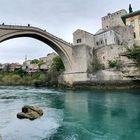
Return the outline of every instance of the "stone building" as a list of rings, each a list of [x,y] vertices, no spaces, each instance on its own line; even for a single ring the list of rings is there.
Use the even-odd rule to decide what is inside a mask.
[[[73,35],[73,44],[75,45],[79,45],[83,44],[92,47],[90,48],[98,49],[102,47],[104,47],[110,45],[124,45],[130,47],[132,47],[134,43],[133,28],[131,27],[125,26],[121,18],[121,16],[127,14],[126,10],[123,9],[108,15],[104,17],[102,17],[102,28],[94,34],[88,33],[90,32],[84,31],[79,29],[74,32]]]
[[[26,60],[23,62],[22,69],[24,71],[28,71],[28,69],[31,64],[31,61],[33,60]]]
[[[27,57],[24,62],[23,61],[22,70],[23,70],[29,73],[31,73],[41,71],[48,71],[48,69],[50,69],[52,62],[53,58],[59,55],[57,55],[57,54],[53,52],[54,53],[49,53],[46,57],[42,57],[38,59],[41,61],[43,61],[43,62],[40,66],[37,64],[32,64],[32,60],[27,60]]]
[[[40,71],[39,70],[39,66],[36,64],[32,64],[32,62],[31,64],[32,60],[27,60],[25,61],[24,61],[22,66],[22,70],[27,72],[28,73],[32,73]]]
[[[32,73],[39,72],[39,66],[36,64],[30,64],[28,67],[27,71],[25,72]]]
[[[42,69],[46,69],[47,70],[51,67],[52,61],[54,57],[58,56],[56,53],[52,52],[53,53],[49,53],[46,57],[39,58],[40,61],[41,59],[44,63],[41,67]]]
[[[140,45],[140,10],[138,11],[137,11],[127,14],[123,15],[122,18],[123,21],[126,26],[132,26],[133,28],[134,33],[135,43],[136,45]]]
[[[87,78],[89,81],[89,79],[93,81],[99,80],[128,80],[131,75],[137,74],[138,71],[133,60],[127,58],[127,56],[123,56],[120,54],[125,54],[128,50],[133,48],[135,44],[139,39],[138,35],[140,35],[140,27],[139,23],[140,23],[138,15],[140,11],[134,12],[128,15],[126,10],[123,9],[116,12],[107,14],[107,16],[102,17],[101,22],[102,20],[102,27],[94,34],[88,32],[80,29],[76,30],[73,34],[73,51],[72,53],[75,57],[75,68],[74,70],[79,72],[79,68],[86,72],[82,78],[81,79],[81,74],[78,75],[80,80],[83,81]],[[131,26],[125,26],[130,24],[130,21],[128,24],[127,19],[133,15],[134,16],[135,14],[135,22],[131,22],[135,25]],[[78,64],[77,62],[81,62],[79,61],[83,62],[78,66],[78,70],[76,69]],[[116,66],[112,66],[112,64],[114,65]]]
[[[77,29],[73,34],[73,45],[77,45],[84,44],[90,46],[94,46],[95,45],[94,40],[94,35],[86,31],[79,29]]]
[[[105,69],[108,69],[109,67],[109,63],[107,62],[117,60],[118,62],[121,61],[120,53],[125,52],[128,48],[132,48],[134,44],[134,40],[133,29],[131,26],[126,26],[123,21],[121,17],[127,14],[127,11],[123,9],[116,12],[103,17],[102,18],[102,28],[99,30],[94,34],[78,29],[73,34],[73,43],[75,47],[81,47],[81,50],[83,45],[88,46],[92,49],[87,50],[90,51],[89,55],[91,55],[93,51],[93,49],[96,53],[97,57],[101,64],[103,64]],[[86,55],[83,53],[83,57],[87,57],[88,55],[84,56]],[[93,58],[94,60],[94,55]]]
[[[118,26],[125,26],[125,25],[122,20],[121,17],[122,16],[128,13],[127,12],[127,11],[123,9],[121,10],[120,10],[114,13],[108,13],[107,16],[102,17],[102,29],[106,29]]]
[[[95,44],[94,48],[96,49],[110,45],[124,45],[130,48],[133,46],[134,42],[133,29],[132,27],[122,26],[115,26],[117,27],[113,27],[105,30],[106,29],[101,29],[97,32],[96,32],[94,36],[95,40]]]
[[[9,71],[13,71],[18,70],[22,68],[22,67],[23,66],[18,63],[12,63],[10,64],[9,65]]]
[[[95,41],[95,49],[97,49],[105,46],[118,44],[118,45],[122,43],[122,40],[120,35],[112,29],[107,29],[109,30],[100,30],[94,35],[96,43]]]

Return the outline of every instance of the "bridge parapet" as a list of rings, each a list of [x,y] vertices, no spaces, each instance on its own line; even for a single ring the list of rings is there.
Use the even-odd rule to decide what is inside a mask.
[[[6,41],[6,40],[19,37],[31,37],[41,41],[48,45],[58,53],[62,59],[63,62],[65,66],[66,71],[70,72],[71,71],[72,71],[73,64],[72,47],[73,49],[72,44],[69,43],[50,33],[45,30],[43,30],[37,27],[29,26],[31,25],[26,26],[12,25],[6,25],[2,24],[1,26],[0,24],[0,42]]]
[[[0,29],[4,29],[15,30],[22,30],[26,31],[24,30],[31,31],[35,31],[40,33],[41,32],[43,34],[47,35],[60,42],[66,44],[64,45],[68,45],[70,47],[74,46],[70,43],[52,34],[48,32],[47,31],[37,27],[31,26],[27,25],[29,26],[14,25],[4,25],[6,24],[2,25],[4,24],[0,25]]]

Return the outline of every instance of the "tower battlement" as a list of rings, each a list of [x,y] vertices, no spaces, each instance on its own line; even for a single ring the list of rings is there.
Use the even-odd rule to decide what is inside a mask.
[[[102,17],[102,29],[106,29],[111,28],[117,26],[125,26],[121,18],[121,16],[125,15],[126,13],[127,15],[127,11],[125,9],[121,9],[123,10],[120,10],[116,12],[112,13],[108,13],[107,16]]]

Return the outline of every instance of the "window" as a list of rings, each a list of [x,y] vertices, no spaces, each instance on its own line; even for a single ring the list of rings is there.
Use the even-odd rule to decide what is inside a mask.
[[[120,41],[118,40],[117,39],[117,44],[120,45]]]
[[[101,41],[101,44],[103,44],[103,41]]]
[[[107,44],[107,39],[105,39],[105,43]]]
[[[99,44],[97,41],[96,43],[97,47]]]
[[[77,43],[81,43],[81,39],[77,39]]]
[[[134,31],[134,38],[136,38],[136,33]]]

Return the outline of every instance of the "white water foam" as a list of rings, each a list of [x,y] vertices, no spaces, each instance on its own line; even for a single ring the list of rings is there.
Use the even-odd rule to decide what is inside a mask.
[[[60,116],[56,116],[61,114],[55,114],[54,111],[49,111],[48,114],[49,112],[48,116],[46,115],[38,119],[33,121],[27,120],[20,120],[16,119],[15,121],[9,123],[6,127],[1,130],[1,135],[2,133],[3,140],[41,140],[45,138],[49,138],[52,135],[57,132],[57,130],[60,126],[61,125],[61,121]],[[53,116],[56,115],[55,117]]]

